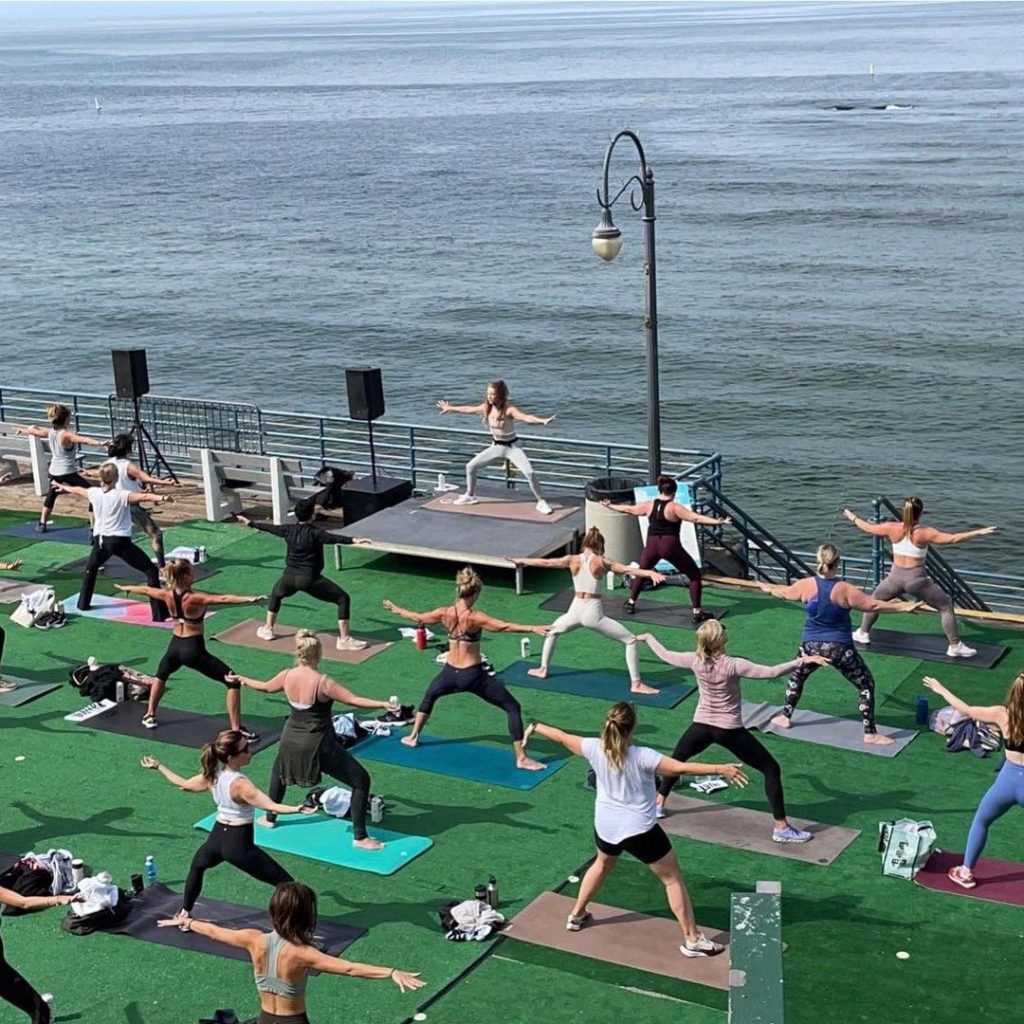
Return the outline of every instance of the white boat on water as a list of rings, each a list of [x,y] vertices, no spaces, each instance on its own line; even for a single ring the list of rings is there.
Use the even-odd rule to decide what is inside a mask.
[[[99,101],[98,97],[94,97],[95,109],[97,113],[101,112],[102,106]]]

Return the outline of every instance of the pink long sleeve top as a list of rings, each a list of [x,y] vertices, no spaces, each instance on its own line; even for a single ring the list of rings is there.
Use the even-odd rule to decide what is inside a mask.
[[[724,729],[743,729],[740,684],[741,679],[771,679],[787,674],[800,665],[800,658],[772,666],[761,665],[742,658],[723,655],[710,662],[698,661],[694,652],[671,652],[652,637],[648,644],[653,653],[666,663],[693,672],[698,685],[699,699],[692,721]]]

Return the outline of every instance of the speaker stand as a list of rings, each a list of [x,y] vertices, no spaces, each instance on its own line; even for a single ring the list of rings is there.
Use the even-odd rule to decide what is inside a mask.
[[[133,396],[133,402],[134,420],[129,432],[135,441],[135,445],[138,453],[139,467],[145,472],[150,473],[149,458],[147,454],[147,446],[153,451],[153,470],[162,469],[161,475],[172,480],[176,484],[180,483],[178,478],[160,450],[158,445],[141,420],[140,402],[138,396]]]
[[[368,419],[368,435],[371,472],[374,488],[375,491],[377,487],[377,479],[375,453],[373,438],[373,419]]]

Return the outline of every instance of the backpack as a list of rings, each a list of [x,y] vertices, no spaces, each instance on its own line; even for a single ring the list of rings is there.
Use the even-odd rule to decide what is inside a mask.
[[[355,477],[353,472],[324,464],[312,478],[314,484],[322,489],[314,500],[324,509],[335,509],[342,506],[342,488]]]
[[[92,701],[115,700],[117,683],[123,679],[121,666],[113,664],[102,664],[93,669],[86,663],[69,670],[69,683]]]
[[[113,908],[104,908],[93,913],[82,915],[76,915],[73,911],[69,911],[68,915],[61,920],[61,929],[75,935],[85,935],[117,925],[127,917],[130,911],[133,894],[118,887],[118,902]]]

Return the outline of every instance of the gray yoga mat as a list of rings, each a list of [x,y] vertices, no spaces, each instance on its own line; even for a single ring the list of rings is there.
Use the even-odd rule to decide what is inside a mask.
[[[637,600],[635,613],[631,615],[624,611],[622,605],[625,600],[626,590],[601,595],[606,613],[611,617],[627,625],[632,622],[695,629],[693,622],[689,604],[685,602],[665,602],[646,600],[641,596]],[[562,613],[568,610],[575,593],[570,589],[561,592],[541,603],[540,608],[547,611]],[[719,620],[727,614],[727,608],[709,608],[704,608]]]
[[[0,579],[0,604],[19,602],[23,595],[32,593],[45,588],[45,584],[7,579]]]
[[[7,527],[0,531],[0,535],[27,538],[34,540],[50,540],[91,546],[92,540],[90,529],[87,525],[77,525],[49,524],[47,530],[43,533],[36,533],[37,520],[21,522]]]
[[[99,577],[127,581],[131,583],[146,583],[146,577],[142,572],[117,558],[109,559],[101,568]],[[89,557],[84,557],[60,567],[58,571],[71,574],[83,574]],[[208,578],[216,574],[218,570],[214,568],[209,568],[207,563],[193,564],[193,579],[198,581]]]
[[[15,707],[23,705],[60,688],[60,683],[43,682],[19,677],[0,671],[0,677],[7,679],[18,684],[15,690],[0,692],[0,706]]]
[[[772,840],[773,819],[770,813],[728,803],[697,799],[673,793],[666,802],[667,816],[660,823],[667,833],[689,839],[821,865],[830,865],[856,838],[861,831],[838,826],[830,825],[789,816],[790,824],[813,833],[814,839],[805,843],[777,843]]]
[[[770,719],[781,712],[781,707],[766,703],[756,704],[744,701],[742,705],[743,724],[746,728],[784,737],[884,757],[894,757],[918,735],[918,730],[899,729],[878,725],[878,732],[893,739],[892,745],[880,746],[863,743],[863,726],[860,721],[799,709],[794,712],[790,729],[781,729],[773,725]]]
[[[964,642],[978,652],[973,658],[956,658],[947,656],[948,641],[944,634],[921,634],[875,628],[870,631],[870,644],[856,644],[858,651],[910,657],[918,659],[984,670],[994,667],[1007,652],[1008,648],[1000,645],[986,644],[972,640]]]
[[[131,911],[120,924],[106,931],[172,947],[247,962],[251,959],[245,950],[219,943],[192,932],[184,932],[175,927],[158,928],[155,921],[173,917],[181,908],[182,896],[161,883],[155,883],[133,899]],[[265,907],[257,909],[201,896],[196,903],[193,913],[196,918],[234,929],[253,928],[269,932],[271,928]],[[327,919],[319,918],[313,942],[330,955],[336,956],[365,933],[365,929]],[[270,887],[258,886],[253,891],[254,898],[262,894],[269,903]]]

